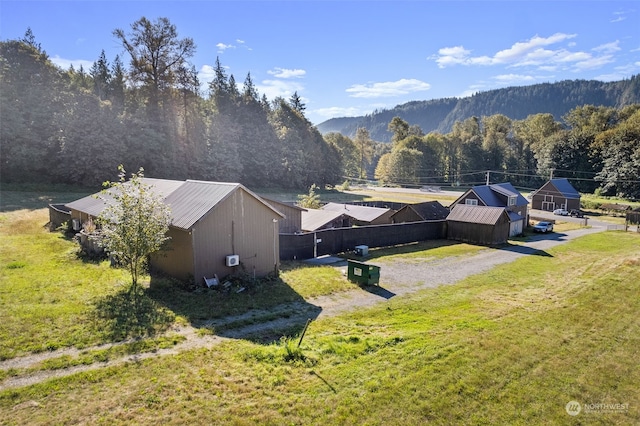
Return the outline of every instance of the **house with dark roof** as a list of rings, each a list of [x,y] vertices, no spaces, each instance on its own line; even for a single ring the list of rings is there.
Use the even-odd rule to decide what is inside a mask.
[[[403,223],[424,221],[431,220],[445,220],[449,213],[449,210],[437,201],[430,201],[426,202],[411,204],[407,204],[391,215],[391,223]]]
[[[531,208],[538,210],[551,211],[562,208],[569,211],[573,209],[580,209],[580,194],[570,183],[567,178],[556,178],[550,180],[531,194],[532,205]]]
[[[330,202],[321,207],[322,210],[336,212],[340,212],[352,218],[352,225],[378,225],[391,223],[390,217],[396,211],[389,208],[372,207],[349,204],[336,203]]]
[[[475,186],[468,190],[450,205],[450,210],[459,205],[473,206],[496,207],[504,208],[509,218],[509,236],[514,236],[522,234],[527,224],[527,211],[528,201],[509,183],[501,183],[497,184]]]
[[[243,272],[256,276],[265,276],[279,268],[279,229],[278,222],[283,216],[280,212],[241,184],[190,180],[178,181],[144,178],[143,182],[171,208],[171,222],[168,233],[170,238],[168,251],[151,255],[151,266],[180,279],[195,277],[196,283],[203,283],[203,277],[223,277]],[[71,218],[83,222],[98,216],[107,205],[108,199],[89,196],[67,204],[71,212]]]
[[[510,232],[510,217],[505,207],[498,207],[457,204],[452,209],[447,218],[447,238],[472,244],[491,245],[503,244],[508,240]]]

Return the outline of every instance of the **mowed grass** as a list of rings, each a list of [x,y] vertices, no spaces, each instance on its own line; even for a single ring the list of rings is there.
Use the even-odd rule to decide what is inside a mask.
[[[268,309],[289,302],[303,302],[311,298],[358,289],[357,285],[349,282],[339,269],[328,266],[313,266],[298,262],[284,262],[280,278],[270,280],[245,283],[247,290],[237,295],[234,291],[226,293],[201,288],[194,290],[171,278],[159,276],[143,276],[143,290],[138,299],[127,293],[131,277],[124,270],[112,268],[108,261],[89,261],[78,256],[78,245],[68,237],[58,232],[47,232],[48,213],[46,209],[32,210],[23,209],[0,213],[0,337],[0,360],[33,353],[71,347],[83,348],[93,345],[120,341],[130,338],[150,337],[162,333],[175,323],[199,326],[208,320],[242,314],[254,309]],[[436,253],[454,248],[448,241],[380,251],[381,255],[402,252],[425,257],[428,252]],[[261,321],[262,316],[252,321]]]
[[[311,323],[299,349],[297,336],[268,346],[240,340],[175,355],[86,372],[27,387],[0,392],[0,406],[5,424],[250,424],[270,425],[293,424],[372,424],[381,425],[434,424],[640,424],[640,376],[638,348],[640,344],[640,280],[640,235],[610,232],[590,235],[547,251],[550,256],[528,256],[450,286],[421,291],[406,297],[394,298],[375,307]],[[584,410],[573,418],[564,409],[569,400],[584,404],[618,404],[618,410]]]

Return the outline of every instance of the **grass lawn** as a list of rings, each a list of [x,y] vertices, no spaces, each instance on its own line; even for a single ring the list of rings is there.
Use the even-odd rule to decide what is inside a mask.
[[[297,336],[268,345],[237,339],[211,347],[82,373],[0,393],[0,414],[7,425],[38,424],[288,424],[640,424],[640,373],[637,349],[640,345],[639,293],[640,235],[610,232],[590,235],[547,251],[550,256],[529,256],[458,283],[395,298],[376,307],[312,322],[299,348]],[[583,411],[573,418],[564,409],[570,400],[582,403]],[[597,404],[617,404],[615,410],[592,409]],[[28,267],[7,268],[4,262],[0,267],[3,274]],[[7,295],[3,280],[3,297],[18,297],[14,293]],[[3,314],[8,302],[2,301]]]
[[[200,326],[208,320],[242,314],[252,310],[267,310],[287,302],[302,302],[314,297],[338,293],[356,289],[357,285],[349,282],[337,269],[330,266],[313,266],[298,262],[284,262],[279,279],[250,283],[246,291],[240,294],[232,292],[225,294],[203,288],[194,290],[171,278],[159,276],[143,276],[143,292],[137,298],[128,293],[130,278],[126,271],[111,268],[108,261],[93,261],[78,257],[78,246],[69,238],[57,232],[48,232],[45,228],[48,218],[46,209],[30,210],[23,209],[0,213],[0,329],[0,360],[40,352],[69,347],[84,348],[98,344],[118,342],[131,338],[156,337],[163,334],[175,324],[189,324]],[[397,248],[373,251],[378,258],[403,252],[405,256],[415,256],[421,259],[476,251],[476,247],[442,240]],[[267,319],[264,314],[250,318],[250,322],[258,322]],[[235,325],[248,325],[246,320]],[[137,347],[141,350],[149,349],[143,345]],[[285,316],[295,312],[281,312]]]

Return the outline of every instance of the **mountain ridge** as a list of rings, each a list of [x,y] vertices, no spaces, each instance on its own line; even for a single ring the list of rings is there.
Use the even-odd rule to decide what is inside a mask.
[[[441,98],[423,101],[411,101],[392,108],[378,111],[360,117],[343,117],[333,118],[316,125],[317,129],[323,134],[334,132],[353,138],[358,128],[363,127],[367,129],[372,139],[381,142],[390,142],[392,133],[386,130],[389,123],[396,115],[412,125],[417,125],[426,133],[434,132],[445,133],[450,132],[455,122],[474,116],[478,117],[502,114],[513,120],[521,120],[530,115],[541,113],[551,113],[558,122],[568,112],[579,106],[590,105],[620,108],[631,104],[640,103],[640,74],[622,80],[610,82],[603,82],[596,80],[565,80],[553,83],[542,83],[526,86],[514,86],[477,93],[463,98]]]

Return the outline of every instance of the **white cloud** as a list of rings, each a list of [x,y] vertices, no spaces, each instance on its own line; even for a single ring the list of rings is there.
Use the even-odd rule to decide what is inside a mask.
[[[605,55],[607,56],[596,57],[592,57],[576,63],[574,66],[576,71],[579,71],[587,69],[593,69],[602,67],[606,64],[614,62],[613,55]]]
[[[299,96],[305,87],[301,83],[289,80],[263,80],[260,84],[256,84],[256,88],[260,93],[265,95],[269,99],[273,99],[277,97],[289,98],[294,92],[298,92]],[[308,102],[303,98],[302,98],[305,103]]]
[[[603,44],[592,49],[595,54],[583,51],[572,51],[563,47],[553,49],[552,45],[566,42],[570,47],[574,47],[576,43],[568,41],[576,37],[576,34],[555,33],[549,37],[535,36],[526,41],[513,44],[510,48],[496,52],[492,57],[486,56],[472,56],[471,51],[461,46],[443,48],[438,51],[438,56],[432,57],[441,69],[449,66],[460,65],[470,66],[477,65],[489,66],[502,65],[508,67],[534,67],[539,70],[549,72],[561,69],[572,69],[576,71],[597,68],[614,61],[612,54],[620,50],[619,41]]]
[[[405,95],[416,92],[426,91],[430,89],[431,85],[416,79],[402,79],[394,82],[382,82],[370,84],[357,84],[352,86],[346,90],[350,97],[363,98],[368,98],[391,97]]]
[[[277,78],[281,78],[285,79],[292,78],[301,78],[306,75],[306,71],[301,69],[288,69],[276,67],[275,69],[268,71],[268,74],[272,75]]]
[[[603,44],[592,49],[593,51],[607,53],[612,53],[621,50],[619,46],[619,40],[617,40],[614,42]]]
[[[237,47],[234,45],[221,43],[217,43],[216,46],[218,50],[218,53],[223,53],[228,49],[234,49]]]
[[[79,59],[73,60],[69,59],[61,58],[57,54],[49,59],[56,65],[64,70],[68,70],[72,64],[75,70],[79,70],[82,65],[84,70],[88,72],[93,65],[94,61],[91,61]]]
[[[530,83],[537,80],[537,78],[533,76],[529,75],[511,74],[505,74],[492,77],[498,82],[504,84],[512,84],[524,82],[525,83]]]
[[[355,117],[360,116],[365,114],[364,110],[356,107],[331,107],[327,108],[320,108],[308,112],[324,118],[343,117]]]

